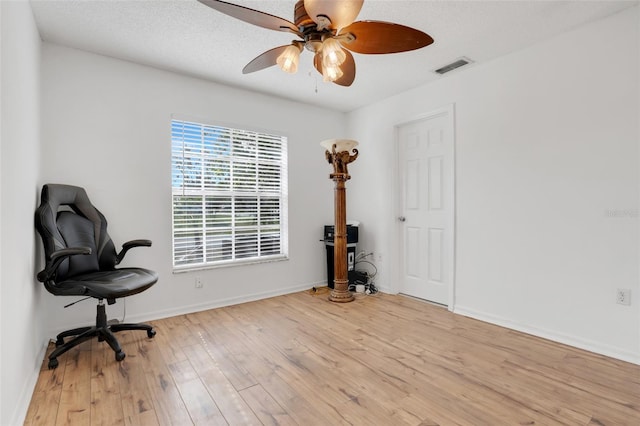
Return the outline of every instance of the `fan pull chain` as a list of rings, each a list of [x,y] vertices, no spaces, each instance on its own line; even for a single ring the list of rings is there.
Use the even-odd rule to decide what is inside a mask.
[[[314,79],[315,89],[316,90],[314,90],[317,95],[318,91],[318,81],[317,76],[314,75],[312,71],[309,71],[308,74],[309,77]]]

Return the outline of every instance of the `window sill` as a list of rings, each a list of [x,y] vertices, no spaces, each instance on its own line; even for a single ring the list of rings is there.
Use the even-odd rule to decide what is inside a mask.
[[[231,261],[214,264],[203,264],[173,267],[173,273],[177,274],[196,271],[234,267],[277,262],[288,261],[289,257],[286,255],[279,255],[273,257],[256,259],[240,260]]]

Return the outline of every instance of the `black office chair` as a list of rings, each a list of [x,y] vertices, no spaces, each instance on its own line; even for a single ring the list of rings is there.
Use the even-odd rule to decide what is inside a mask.
[[[122,260],[129,249],[139,246],[151,246],[151,240],[135,240],[124,243],[120,253],[116,253],[115,247],[107,232],[107,220],[91,203],[83,188],[68,185],[48,184],[43,186],[41,194],[41,203],[35,214],[35,225],[43,241],[46,261],[45,267],[37,276],[49,292],[58,296],[84,296],[98,299],[96,325],[77,328],[60,333],[56,340],[56,348],[49,356],[49,370],[58,367],[57,357],[83,342],[97,336],[99,341],[106,341],[113,350],[117,361],[123,360],[125,355],[113,333],[124,330],[146,330],[148,338],[153,338],[156,333],[149,324],[108,324],[103,299],[110,305],[115,303],[116,299],[140,293],[155,284],[158,278],[156,272],[140,268],[115,268]],[[72,338],[65,342],[66,337]]]

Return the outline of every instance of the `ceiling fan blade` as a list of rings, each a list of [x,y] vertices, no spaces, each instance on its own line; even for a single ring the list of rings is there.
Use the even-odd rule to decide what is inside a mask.
[[[284,45],[269,50],[256,57],[245,66],[242,71],[244,75],[245,74],[251,73],[276,65],[277,59],[285,50],[285,49],[291,45]]]
[[[341,71],[342,69],[343,75],[332,83],[336,83],[335,84],[347,87],[351,85],[355,79],[356,72],[356,68],[355,61],[352,54],[348,51],[344,51],[346,55],[345,61],[340,66]],[[322,53],[320,52],[315,54],[313,62],[314,66],[319,73],[322,74]]]
[[[309,17],[319,25],[319,29],[323,29],[325,23],[321,17],[328,17],[330,21],[329,27],[338,30],[347,26],[354,22],[362,7],[364,0],[304,0],[304,7]]]
[[[357,53],[368,54],[381,54],[403,52],[418,49],[430,45],[433,41],[432,37],[421,31],[405,26],[393,23],[378,21],[358,21],[341,30],[340,34],[352,33],[356,39],[349,43],[345,42],[342,43],[343,47]]]
[[[299,35],[301,35],[295,24],[285,19],[252,9],[218,0],[197,0],[201,3],[213,9],[248,23],[265,28],[280,31],[290,32]]]

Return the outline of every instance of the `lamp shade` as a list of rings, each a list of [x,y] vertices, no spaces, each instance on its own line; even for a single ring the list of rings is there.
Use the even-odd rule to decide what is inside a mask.
[[[296,73],[298,68],[299,59],[300,53],[300,49],[297,45],[293,44],[285,49],[277,58],[276,61],[279,67],[284,71],[288,73]]]
[[[320,145],[328,151],[332,152],[334,143],[336,146],[336,152],[348,151],[349,152],[354,148],[358,146],[358,142],[354,140],[346,139],[329,139],[321,142]]]
[[[329,67],[336,67],[342,64],[346,59],[346,55],[342,48],[340,43],[337,39],[333,38],[328,38],[323,41],[322,46],[322,57],[323,65]]]
[[[330,19],[333,29],[339,30],[353,23],[360,11],[364,0],[304,0],[304,6],[309,17],[316,23],[319,16],[326,16]]]
[[[339,66],[327,66],[323,64],[322,69],[323,81],[328,82],[333,82],[337,80],[343,76],[343,72]]]

